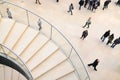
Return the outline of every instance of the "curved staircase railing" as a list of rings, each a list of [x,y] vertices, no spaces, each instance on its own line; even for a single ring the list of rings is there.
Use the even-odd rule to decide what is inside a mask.
[[[42,28],[40,32],[49,38],[49,39],[54,41],[60,48],[65,54],[67,56],[68,60],[72,65],[75,69],[75,72],[79,79],[80,80],[90,80],[89,74],[88,73],[82,60],[80,56],[71,43],[70,40],[69,40],[54,26],[46,20],[38,15],[24,8],[14,4],[15,3],[12,3],[7,1],[5,2],[3,3],[5,4],[0,4],[0,12],[2,17],[7,17],[6,8],[9,8],[12,14],[14,20],[15,19],[17,21],[27,25],[35,29],[36,30],[40,29],[39,28],[39,27],[37,23],[38,20],[40,19],[42,23],[41,26],[42,24]]]
[[[4,61],[1,62],[0,60],[0,64],[1,63],[11,67],[15,69],[22,74],[24,75],[22,76],[25,76],[27,80],[33,80],[33,78],[30,71],[28,69],[26,65],[21,59],[21,58],[8,48],[5,46],[1,44],[0,45],[0,55],[3,59]],[[9,61],[9,62],[8,63],[8,61]],[[19,68],[20,67],[22,68]]]

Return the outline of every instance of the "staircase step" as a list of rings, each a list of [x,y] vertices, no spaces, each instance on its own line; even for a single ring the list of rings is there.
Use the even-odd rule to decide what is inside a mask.
[[[47,59],[43,62],[37,67],[32,71],[33,77],[35,78],[45,73],[51,69],[55,67],[65,60],[67,59],[65,55],[59,51],[58,51],[52,55]]]
[[[5,18],[2,18],[0,22],[0,43],[3,43],[4,40],[13,26],[15,22],[14,20]]]
[[[18,74],[20,75],[19,80],[27,80],[22,74]]]
[[[5,80],[4,77],[4,69],[2,65],[0,65],[0,78],[1,80]]]
[[[63,76],[72,72],[74,72],[74,70],[70,63],[66,60],[67,61],[65,61],[51,70],[45,74],[35,79],[38,80],[55,80],[62,76]]]
[[[58,49],[58,47],[51,41],[49,41],[41,50],[37,52],[34,56],[27,64],[27,65],[29,68],[31,70],[40,63],[48,57]],[[31,64],[32,64],[32,65],[31,66]]]
[[[19,55],[24,49],[25,47],[26,49],[26,47],[34,38],[38,33],[38,31],[36,31],[33,29],[29,27],[25,32],[21,38],[20,38],[19,42],[17,42],[13,49],[13,51]]]
[[[3,80],[11,80],[11,77],[12,73],[11,75],[12,71],[12,68],[5,66],[5,79]]]
[[[16,22],[11,32],[8,37],[4,43],[4,45],[6,45],[9,49],[13,49],[12,48],[22,34],[25,30],[27,27],[28,26],[17,22]]]
[[[19,80],[19,72],[15,71],[17,70],[12,70],[12,80]]]
[[[37,51],[44,45],[46,44],[44,43],[48,42],[48,39],[43,35],[39,34],[38,36],[31,44],[26,50],[26,51],[23,52],[20,56],[23,61],[25,62],[29,61],[27,60],[32,57],[36,51]]]
[[[78,79],[75,74],[75,72],[73,72],[69,74],[61,77],[55,80],[78,80]]]

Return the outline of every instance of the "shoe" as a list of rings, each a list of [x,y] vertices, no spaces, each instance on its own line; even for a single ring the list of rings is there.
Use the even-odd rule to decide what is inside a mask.
[[[97,69],[93,69],[96,71],[97,71]]]

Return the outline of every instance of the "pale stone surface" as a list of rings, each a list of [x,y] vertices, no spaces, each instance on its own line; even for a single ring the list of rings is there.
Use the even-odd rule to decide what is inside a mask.
[[[63,32],[73,45],[75,48],[79,53],[87,68],[91,78],[91,80],[120,80],[120,75],[119,77],[120,71],[120,62],[119,64],[120,56],[120,45],[116,46],[114,49],[110,48],[110,45],[106,46],[106,39],[104,43],[103,43],[99,40],[103,33],[109,29],[111,30],[111,33],[114,33],[116,38],[120,36],[120,30],[119,32],[120,26],[120,7],[117,6],[113,3],[117,0],[112,1],[108,9],[102,10],[103,3],[104,1],[101,2],[101,5],[95,13],[92,12],[87,10],[87,9],[82,8],[80,12],[78,9],[78,0],[60,0],[59,4],[54,1],[56,0],[41,0],[42,5],[34,4],[35,3],[34,0],[21,0],[23,1],[15,0],[11,0],[9,1],[13,1],[17,4],[23,7],[28,9],[33,12],[39,15],[44,18],[51,23],[56,26],[59,30]],[[91,16],[92,18],[92,23],[89,29],[88,28],[89,34],[88,36],[84,41],[79,39],[84,29],[82,27],[85,23],[85,21]],[[92,68],[88,68],[87,65],[87,64],[92,62],[97,58],[98,58],[100,59],[100,63],[97,68],[98,70],[96,73]],[[68,12],[67,14],[68,7],[71,2],[73,2],[74,8],[75,8],[73,12],[74,15],[71,16]]]

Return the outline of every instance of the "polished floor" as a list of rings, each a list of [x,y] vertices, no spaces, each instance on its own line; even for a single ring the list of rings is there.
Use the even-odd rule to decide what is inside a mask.
[[[78,10],[79,6],[78,4],[79,0],[60,0],[60,2],[56,4],[56,0],[40,0],[42,4],[41,5],[37,4],[35,4],[35,0],[7,0],[10,1],[14,1],[12,2],[23,7],[37,14],[46,19],[46,20],[52,24],[62,32],[70,41],[73,45],[75,49],[79,52],[79,54],[84,62],[90,76],[91,80],[120,80],[120,62],[119,64],[120,56],[120,45],[117,45],[114,49],[110,47],[111,43],[110,45],[106,45],[107,40],[106,38],[105,42],[101,42],[100,38],[104,33],[106,31],[110,29],[111,30],[111,34],[114,33],[115,37],[115,39],[119,37],[120,37],[120,7],[115,5],[114,2],[117,0],[112,1],[110,4],[108,9],[105,9],[103,12],[102,8],[104,0],[102,1],[101,2],[101,6],[94,12],[88,11],[87,9],[83,8],[80,10]],[[85,21],[89,18],[87,17],[92,17],[92,23],[89,29],[88,30],[89,34],[88,36],[85,40],[81,40],[80,37],[83,31],[87,29],[88,28],[82,28],[82,27],[85,23]],[[87,64],[93,62],[96,58],[100,59],[100,62],[96,69],[99,71],[94,71],[92,67],[87,67]],[[73,3],[74,7],[73,15],[70,15],[70,13],[67,13],[68,7],[71,2]]]

